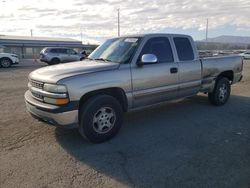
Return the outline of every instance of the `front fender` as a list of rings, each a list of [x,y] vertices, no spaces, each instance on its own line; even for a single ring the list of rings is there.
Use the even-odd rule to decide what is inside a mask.
[[[119,69],[103,71],[93,73],[89,73],[80,75],[72,76],[58,81],[58,84],[63,84],[67,87],[70,99],[71,100],[75,101],[76,100],[80,100],[81,97],[87,93],[97,90],[111,88],[121,88],[130,99],[130,97],[128,96],[132,95],[132,93],[131,78],[129,65],[125,65],[125,66],[119,68]]]

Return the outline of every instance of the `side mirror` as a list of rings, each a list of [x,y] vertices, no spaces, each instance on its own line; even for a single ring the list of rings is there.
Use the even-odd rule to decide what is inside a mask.
[[[158,61],[157,57],[153,54],[144,54],[143,56],[142,54],[141,60],[137,63],[139,66],[143,66],[145,64],[154,64],[158,62]]]

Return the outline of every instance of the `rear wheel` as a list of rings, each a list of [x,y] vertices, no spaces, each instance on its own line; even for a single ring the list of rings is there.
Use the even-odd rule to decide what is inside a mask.
[[[222,77],[218,79],[215,85],[213,92],[209,93],[208,96],[210,103],[217,106],[224,105],[228,100],[230,96],[231,88],[231,87],[230,83],[228,79],[224,77]]]
[[[114,97],[107,95],[98,95],[91,98],[85,103],[81,106],[79,116],[80,116],[79,131],[83,137],[84,137],[88,140],[93,143],[100,143],[110,139],[115,136],[118,132],[122,124],[123,118],[123,113],[122,108],[120,104]]]
[[[12,61],[8,58],[2,58],[0,61],[0,63],[1,67],[5,68],[9,68],[11,65]]]
[[[48,62],[49,65],[53,65],[61,63],[59,62],[61,61],[57,58],[53,58],[50,62]]]

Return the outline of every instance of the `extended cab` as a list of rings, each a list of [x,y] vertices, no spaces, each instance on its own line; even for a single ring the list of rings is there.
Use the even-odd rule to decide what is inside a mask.
[[[214,58],[200,59],[193,40],[190,36],[173,34],[144,34],[110,39],[100,46],[85,60],[80,62],[41,68],[30,73],[29,78],[28,90],[25,94],[25,98],[27,109],[33,116],[55,125],[62,126],[76,125],[82,135],[90,141],[95,143],[102,142],[111,138],[116,134],[122,125],[123,113],[140,107],[147,106],[165,101],[188,97],[195,95],[200,92],[208,93],[208,98],[211,103],[218,106],[226,103],[229,98],[232,84],[240,81],[242,77],[243,61],[241,56],[233,56]]]

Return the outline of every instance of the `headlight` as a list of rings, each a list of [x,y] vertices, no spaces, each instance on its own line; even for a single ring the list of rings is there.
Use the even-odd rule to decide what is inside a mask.
[[[69,99],[67,98],[58,99],[46,97],[44,97],[44,102],[52,104],[61,105],[63,105],[69,103]]]
[[[66,86],[62,85],[48,84],[45,83],[43,87],[44,90],[49,92],[58,93],[63,93],[67,92],[67,90]]]
[[[16,55],[11,55],[12,57],[17,58],[19,57]]]

